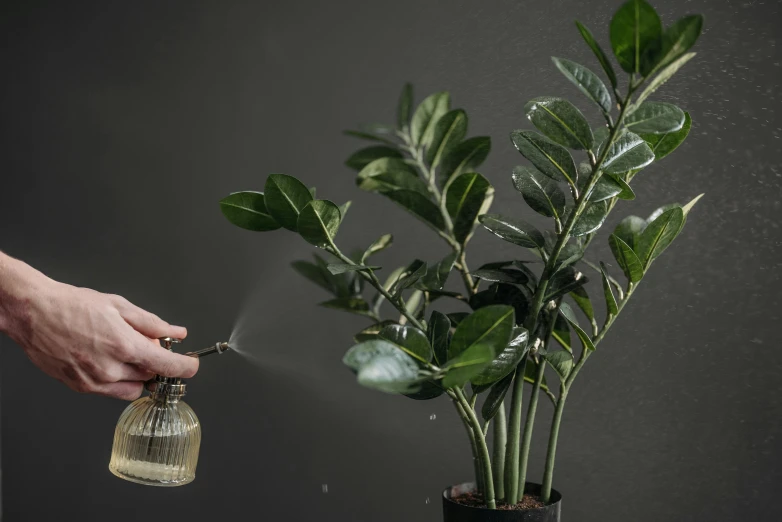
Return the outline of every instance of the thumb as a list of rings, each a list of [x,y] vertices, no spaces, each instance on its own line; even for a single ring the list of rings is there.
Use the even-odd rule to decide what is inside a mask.
[[[156,315],[146,311],[123,299],[124,302],[118,303],[117,308],[121,316],[130,326],[143,335],[149,338],[171,337],[175,338],[184,339],[187,335],[187,331],[185,327],[171,325]]]

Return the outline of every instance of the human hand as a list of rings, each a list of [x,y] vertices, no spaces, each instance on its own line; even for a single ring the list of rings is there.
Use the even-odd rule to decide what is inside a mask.
[[[32,362],[47,374],[61,381],[77,392],[98,394],[132,401],[140,396],[145,382],[157,374],[173,377],[191,377],[198,371],[199,359],[170,352],[161,347],[157,339],[161,337],[183,338],[188,334],[185,328],[171,325],[154,315],[132,304],[122,297],[56,282],[25,265],[22,270],[0,270],[0,307],[5,309],[0,325],[24,350]]]

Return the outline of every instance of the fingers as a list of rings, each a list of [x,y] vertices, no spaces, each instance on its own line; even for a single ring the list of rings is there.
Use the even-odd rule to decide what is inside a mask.
[[[131,401],[138,399],[142,395],[144,383],[139,381],[122,381],[114,383],[95,385],[91,393]]]
[[[120,314],[127,323],[144,336],[151,338],[171,337],[175,338],[184,339],[187,335],[187,330],[183,327],[171,325],[157,316],[132,304],[123,298],[117,297],[114,302]]]
[[[153,378],[155,374],[134,364],[122,363],[121,366],[121,376],[120,381],[147,381]]]
[[[157,342],[150,339],[142,339],[136,347],[135,360],[131,362],[144,370],[157,374],[169,377],[176,377],[189,378],[195,375],[199,367],[199,360],[195,357],[191,357],[171,352],[161,347]]]

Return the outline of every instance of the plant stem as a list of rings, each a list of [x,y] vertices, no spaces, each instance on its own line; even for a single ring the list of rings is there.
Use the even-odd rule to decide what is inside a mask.
[[[506,453],[507,429],[505,407],[504,401],[500,407],[494,419],[493,436],[493,455],[492,466],[494,474],[494,483],[496,487],[496,497],[501,500],[505,498],[504,483],[505,451]]]
[[[519,486],[519,463],[521,422],[523,401],[522,401],[524,385],[524,369],[526,364],[527,356],[526,354],[515,370],[510,412],[507,430],[507,444],[505,470],[505,501],[510,505],[515,505],[519,500],[518,494]]]
[[[474,431],[467,414],[462,405],[454,393],[448,390],[448,393],[451,397],[455,407],[467,431],[473,457],[473,464],[476,481],[476,487],[480,495],[484,495],[484,490],[482,470],[480,462],[478,447]]]
[[[557,441],[564,408],[567,396],[568,389],[567,385],[562,385],[560,395],[555,410],[550,433],[546,458],[541,495],[541,499],[544,503],[548,503],[550,499],[553,480],[553,473],[556,453]]]
[[[461,389],[457,387],[452,388],[452,389],[465,410],[468,416],[475,435],[482,468],[482,474],[485,486],[484,499],[486,506],[490,509],[496,509],[496,504],[490,455],[483,435],[482,428],[474,410],[470,407]]]
[[[545,372],[546,362],[541,359],[539,364],[535,382],[533,386],[525,422],[521,448],[520,453],[519,478],[519,498],[523,498],[526,484],[526,480],[532,437],[540,388]]]

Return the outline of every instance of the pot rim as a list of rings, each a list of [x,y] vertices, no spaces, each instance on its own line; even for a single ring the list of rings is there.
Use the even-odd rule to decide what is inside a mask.
[[[485,511],[490,509],[484,507],[469,506],[452,500],[451,494],[454,489],[458,489],[459,493],[463,493],[476,490],[475,482],[466,482],[450,486],[445,489],[442,494],[444,500],[449,503],[459,507],[461,509],[479,511]],[[562,495],[559,491],[552,489],[552,499],[553,501],[540,508],[533,508],[516,511],[530,513],[543,513],[561,503]],[[527,482],[525,488],[525,492],[531,489],[538,490],[542,487],[540,484]]]

